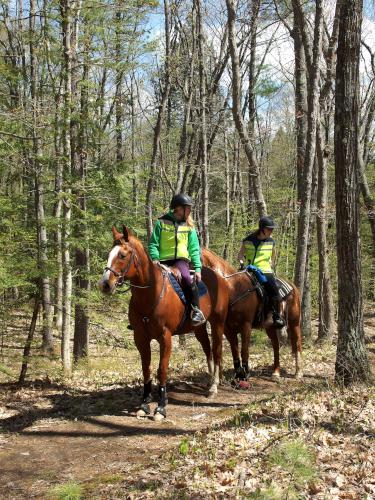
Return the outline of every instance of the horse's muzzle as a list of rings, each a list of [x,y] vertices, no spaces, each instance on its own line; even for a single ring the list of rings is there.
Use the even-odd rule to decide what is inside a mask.
[[[114,293],[115,287],[116,286],[111,286],[109,280],[105,279],[100,279],[98,283],[98,286],[102,293],[106,294],[110,294]]]

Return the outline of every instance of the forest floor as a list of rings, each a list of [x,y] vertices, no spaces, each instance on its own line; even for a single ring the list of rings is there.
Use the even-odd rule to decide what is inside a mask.
[[[354,499],[375,499],[375,393],[373,387],[357,387],[343,390],[333,385],[335,346],[306,344],[304,351],[304,380],[293,379],[294,364],[288,345],[281,349],[282,377],[278,383],[271,379],[272,350],[264,332],[254,332],[250,360],[252,371],[249,389],[233,389],[230,351],[227,342],[224,348],[224,380],[215,399],[206,399],[207,374],[204,356],[193,336],[188,336],[185,347],[180,347],[176,338],[170,369],[168,417],[164,422],[156,423],[149,418],[138,420],[134,413],[141,396],[140,360],[131,340],[131,332],[125,330],[118,334],[118,317],[105,322],[105,332],[98,324],[92,329],[93,353],[89,365],[78,366],[69,379],[62,377],[59,360],[47,360],[34,349],[26,386],[20,387],[14,384],[21,354],[17,331],[19,321],[8,322],[0,351],[3,370],[0,374],[0,498],[100,499],[131,498],[250,498],[269,499],[295,498]],[[371,362],[375,366],[375,315],[370,313],[366,317],[366,335]],[[153,348],[153,367],[157,367],[157,344]]]

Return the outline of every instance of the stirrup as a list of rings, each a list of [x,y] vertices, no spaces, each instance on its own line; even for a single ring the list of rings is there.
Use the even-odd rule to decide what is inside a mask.
[[[277,328],[282,328],[286,326],[286,323],[284,319],[281,315],[277,314],[278,315],[273,314],[273,325]]]
[[[206,322],[206,319],[204,315],[200,309],[196,306],[191,306],[192,308],[191,315],[191,319],[194,326],[198,326],[203,323]]]

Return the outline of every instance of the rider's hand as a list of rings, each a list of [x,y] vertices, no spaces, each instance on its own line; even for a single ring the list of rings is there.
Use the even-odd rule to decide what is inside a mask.
[[[202,278],[201,277],[201,272],[195,272],[195,278],[196,282],[200,282]]]
[[[243,260],[240,260],[239,270],[244,270],[245,268],[245,266]]]
[[[160,261],[158,260],[153,260],[153,263],[157,265],[161,264],[160,263]]]

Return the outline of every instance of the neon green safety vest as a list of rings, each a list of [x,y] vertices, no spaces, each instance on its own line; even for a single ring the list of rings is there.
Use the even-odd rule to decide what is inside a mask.
[[[248,264],[251,264],[259,268],[262,272],[267,273],[271,273],[273,272],[271,264],[272,262],[272,256],[274,245],[274,241],[261,241],[256,248],[254,244],[251,240],[245,239],[243,242],[245,249],[245,257]]]
[[[161,227],[160,240],[160,261],[166,260],[183,259],[190,261],[188,248],[189,234],[193,228],[189,227],[185,222],[178,223],[167,219],[159,219]]]

